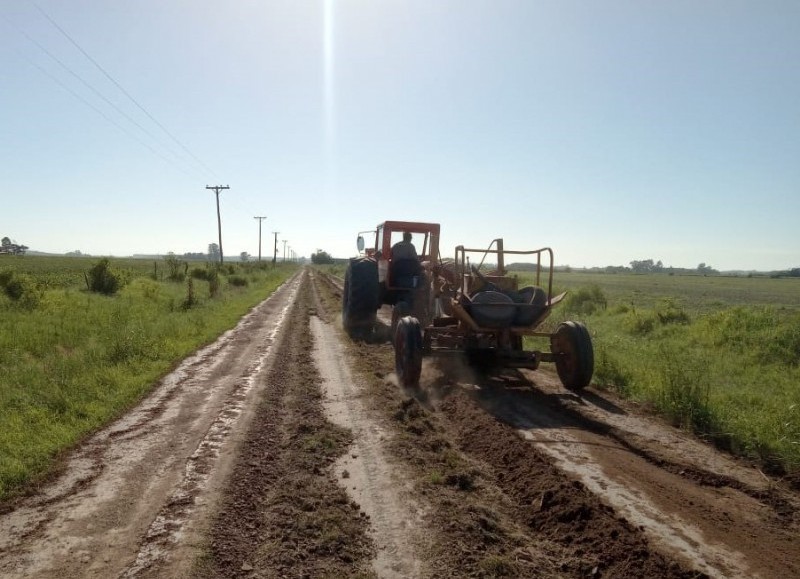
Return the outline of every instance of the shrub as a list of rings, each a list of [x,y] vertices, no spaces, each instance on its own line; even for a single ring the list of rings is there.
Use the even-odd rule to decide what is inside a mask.
[[[90,269],[86,278],[88,289],[93,292],[100,293],[107,295],[113,295],[123,287],[127,280],[123,272],[116,270],[111,267],[109,258],[103,258]]]
[[[227,283],[235,287],[243,287],[247,286],[249,282],[248,282],[247,278],[241,275],[232,275],[228,277]]]
[[[655,310],[656,316],[661,324],[688,324],[690,321],[689,315],[678,305],[671,299],[663,299],[657,303]]]
[[[0,285],[2,285],[4,293],[13,301],[22,306],[29,309],[35,309],[39,304],[41,297],[41,293],[37,287],[35,281],[29,276],[25,274],[7,272],[3,272],[0,278]]]
[[[607,299],[600,287],[593,283],[592,285],[578,289],[577,291],[568,295],[566,301],[566,310],[576,314],[589,315],[594,313],[598,310],[604,310],[607,306]]]
[[[210,273],[210,270],[207,268],[196,267],[191,269],[190,276],[194,279],[203,280],[208,281]]]
[[[188,269],[188,262],[181,261],[174,255],[171,254],[164,257],[164,261],[168,269],[167,279],[176,282],[182,282],[186,277],[186,273]]]
[[[651,313],[647,313],[641,316],[636,310],[632,309],[626,314],[623,325],[627,332],[636,335],[646,335],[652,332],[655,327],[656,317]]]

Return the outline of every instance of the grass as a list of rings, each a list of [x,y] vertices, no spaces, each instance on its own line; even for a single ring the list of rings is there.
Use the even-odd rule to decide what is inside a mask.
[[[89,292],[83,274],[99,260],[81,258],[23,257],[0,258],[0,280],[24,276],[37,297],[33,305],[0,291],[0,425],[0,500],[10,497],[47,473],[59,455],[89,434],[123,413],[149,392],[159,378],[184,357],[234,325],[248,309],[266,297],[295,271],[291,264],[274,268],[256,265],[225,265],[218,277],[247,279],[246,285],[222,283],[213,298],[209,281],[188,279],[174,282],[165,280],[152,261],[112,260],[113,268],[123,272],[126,283],[113,297]]]
[[[559,291],[571,290],[566,302],[555,309],[547,324],[553,325],[568,318],[583,321],[592,333],[595,350],[595,383],[653,407],[678,426],[689,429],[734,452],[760,460],[774,475],[800,471],[800,280],[744,277],[572,273],[557,273],[554,281]],[[531,280],[520,273],[521,286]]]

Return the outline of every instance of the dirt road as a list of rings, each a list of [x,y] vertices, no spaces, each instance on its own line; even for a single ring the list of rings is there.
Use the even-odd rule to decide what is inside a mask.
[[[335,279],[305,269],[244,318],[238,326],[182,364],[139,407],[88,440],[69,457],[52,483],[0,511],[0,577],[787,577],[800,576],[800,496],[790,488],[672,428],[631,405],[590,387],[580,398],[565,391],[547,370],[479,375],[460,365],[425,362],[422,393],[412,397],[395,385],[392,350],[382,324],[372,344],[344,339],[339,322],[340,287]]]

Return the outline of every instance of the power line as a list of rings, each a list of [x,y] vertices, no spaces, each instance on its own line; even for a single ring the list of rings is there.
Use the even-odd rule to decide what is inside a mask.
[[[118,123],[58,78],[43,67],[22,53],[17,51],[18,54],[37,69],[98,114],[108,122],[149,150],[155,155],[159,157],[175,169],[190,177],[193,176],[181,167],[175,165],[173,161],[166,157],[147,143]]]
[[[182,168],[176,165],[173,161],[118,123],[71,88],[43,67],[19,51],[17,51],[21,56],[37,69],[92,109],[109,122],[155,154],[174,168],[191,177],[192,175]],[[153,135],[93,87],[37,41],[5,16],[5,21],[22,35],[73,76],[132,123],[157,142],[157,138]]]
[[[118,82],[90,55],[64,30],[36,3],[32,2],[39,12],[92,63],[98,68],[103,75],[109,80],[135,105],[154,123],[192,158],[196,162],[213,176],[216,176],[213,170],[196,156],[179,140],[169,131],[148,111]]]

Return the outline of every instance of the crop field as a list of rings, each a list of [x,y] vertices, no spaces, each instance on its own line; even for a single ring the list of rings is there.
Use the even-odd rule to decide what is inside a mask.
[[[800,471],[800,280],[745,277],[569,273],[555,273],[554,291],[570,290],[566,301],[555,309],[548,323],[552,325],[567,318],[585,322],[593,337],[595,352],[595,384],[614,390],[666,416],[673,423],[687,428],[720,446],[760,461],[764,468],[775,474]],[[519,273],[521,286],[532,282],[531,274]]]
[[[202,262],[187,263],[175,258],[159,260],[112,259],[99,269],[102,259],[24,256],[3,256],[0,263],[0,399],[0,499],[8,497],[24,485],[47,472],[59,455],[89,433],[122,413],[142,398],[159,379],[179,361],[235,324],[248,309],[265,298],[297,269],[293,264],[272,265],[249,263],[215,267]],[[96,291],[88,291],[89,283],[105,283]]]

